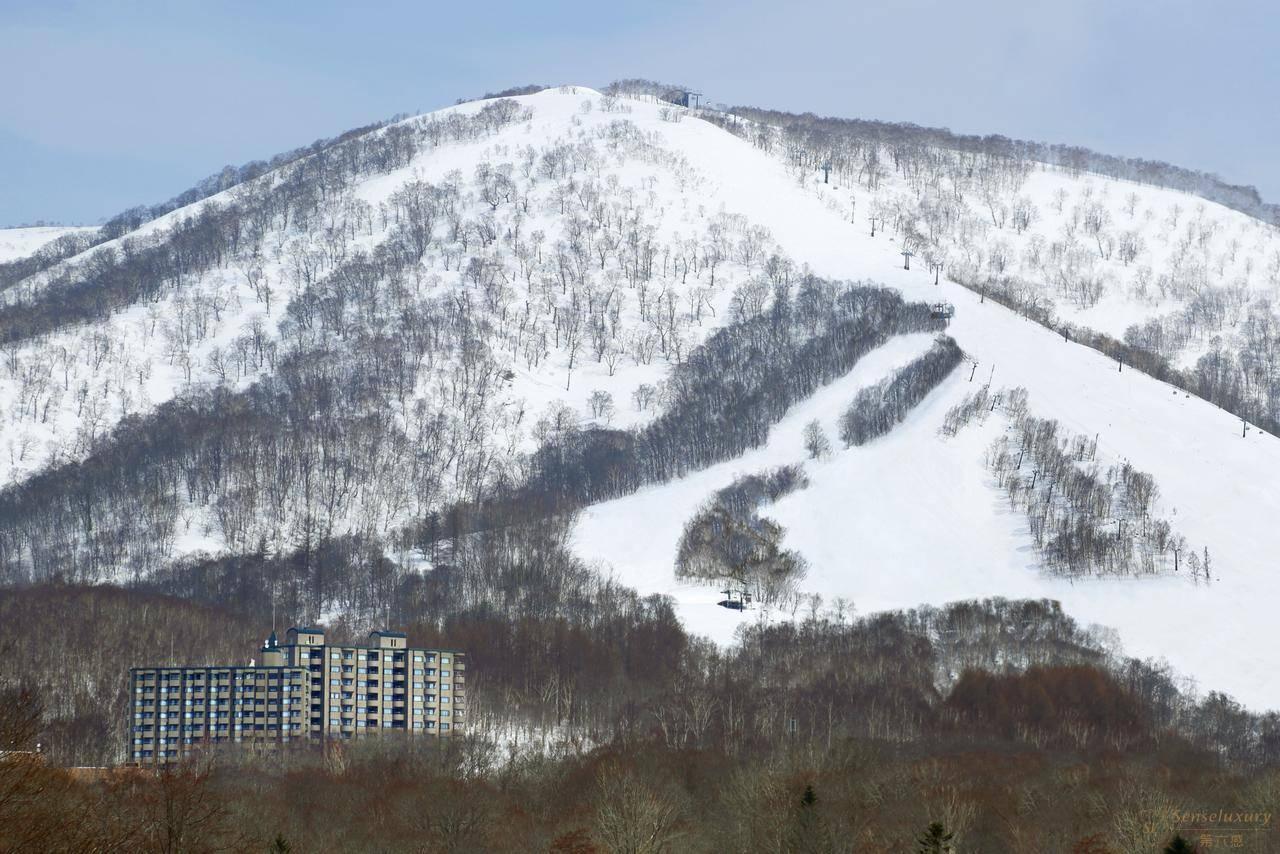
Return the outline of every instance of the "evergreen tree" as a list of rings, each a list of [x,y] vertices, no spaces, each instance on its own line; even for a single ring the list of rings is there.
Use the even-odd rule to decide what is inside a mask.
[[[282,834],[278,833],[275,838],[269,850],[273,854],[288,854],[292,851],[292,847]]]
[[[833,849],[824,823],[818,810],[818,798],[812,784],[807,784],[796,808],[786,849],[799,854],[822,854]]]
[[[941,823],[933,822],[917,840],[917,854],[951,854],[955,851],[952,845],[953,834],[947,831]]]

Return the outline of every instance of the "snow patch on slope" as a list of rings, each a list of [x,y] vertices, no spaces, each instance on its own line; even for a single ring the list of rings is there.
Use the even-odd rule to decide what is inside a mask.
[[[41,248],[59,237],[68,234],[96,231],[96,227],[86,226],[35,226],[0,229],[0,264],[31,256]]]

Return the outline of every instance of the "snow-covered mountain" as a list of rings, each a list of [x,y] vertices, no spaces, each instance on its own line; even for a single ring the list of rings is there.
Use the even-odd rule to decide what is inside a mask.
[[[0,558],[6,578],[148,579],[200,558],[302,552],[344,535],[374,543],[404,573],[430,572],[443,557],[423,546],[424,527],[546,471],[538,450],[575,443],[583,435],[649,442],[688,401],[701,346],[746,325],[794,325],[794,347],[835,334],[832,317],[891,317],[894,325],[836,376],[797,386],[757,447],[677,462],[584,508],[573,531],[573,549],[630,588],[671,596],[688,628],[728,644],[743,621],[788,619],[814,609],[861,613],[986,596],[1057,599],[1103,643],[1140,657],[1165,658],[1179,672],[1255,707],[1280,708],[1277,656],[1267,641],[1280,582],[1270,559],[1280,552],[1279,439],[1255,425],[1276,412],[1270,344],[1280,283],[1280,236],[1274,224],[1185,192],[1002,155],[845,142],[801,148],[795,138],[754,118],[695,112],[651,97],[565,86],[536,94],[466,104],[359,133],[4,284],[0,381]],[[757,511],[782,527],[780,545],[808,563],[784,596],[742,612],[716,606],[726,581],[676,575],[682,535],[699,510],[739,477],[793,464],[809,482]],[[846,447],[841,421],[862,390],[899,400],[881,384],[931,350],[943,325],[966,359],[901,407],[885,435]],[[1091,329],[1178,371],[1174,385],[1092,348]],[[863,307],[842,280],[894,288],[909,307]],[[1055,519],[1099,555],[1099,562],[1062,556],[1068,538],[1045,533]],[[1062,460],[1032,451],[1028,430],[1052,421]],[[765,367],[746,360],[726,383],[748,386]],[[330,615],[356,606],[345,592],[314,604]],[[833,445],[827,454],[805,449],[813,421]],[[1150,494],[1135,500],[1134,472],[1150,474]],[[803,306],[828,306],[827,317],[800,320]],[[32,255],[34,239],[6,260]]]

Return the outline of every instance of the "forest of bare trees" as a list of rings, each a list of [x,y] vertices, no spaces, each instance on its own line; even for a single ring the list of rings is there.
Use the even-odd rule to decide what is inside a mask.
[[[677,550],[675,572],[677,578],[697,579],[714,584],[728,584],[736,590],[749,593],[753,601],[762,605],[784,607],[798,599],[807,564],[802,555],[781,546],[784,531],[774,520],[758,515],[759,508],[808,485],[802,467],[793,465],[739,478],[713,496],[686,524]]]
[[[840,436],[847,447],[862,445],[891,431],[933,389],[949,376],[963,358],[963,352],[950,336],[940,336],[929,351],[896,371],[890,376],[873,385],[861,389],[840,420]]]
[[[1157,512],[1159,489],[1153,477],[1123,460],[1104,467],[1098,458],[1097,438],[1072,433],[1056,421],[1031,415],[1027,390],[1020,388],[995,390],[986,385],[947,412],[942,429],[943,435],[954,435],[974,420],[981,421],[998,411],[1009,427],[987,450],[986,465],[1007,500],[1025,516],[1030,535],[1049,572],[1070,576],[1093,575],[1147,576],[1179,572],[1196,583],[1210,583],[1217,576],[1208,547],[1196,550]]]
[[[1215,176],[1154,161],[1105,155],[1078,147],[1011,140],[997,135],[969,136],[908,124],[819,117],[737,106],[730,112],[704,111],[701,116],[784,160],[797,173],[857,190],[864,200],[834,202],[853,223],[892,235],[902,250],[921,256],[935,279],[941,274],[1079,342],[1199,396],[1272,433],[1280,433],[1280,362],[1273,356],[1280,329],[1275,293],[1280,284],[1280,213],[1251,187],[1230,185]],[[1092,175],[1188,193],[1257,219],[1250,221],[1231,220],[1201,204],[1174,201],[1164,210],[1148,207],[1133,190],[1121,196],[1084,179],[1071,194],[1061,186],[1049,201],[1033,199],[1024,188],[1036,169],[1080,179]],[[1149,316],[1126,329],[1101,330],[1071,317],[1109,298],[1143,305]],[[1049,234],[1034,233],[1033,225],[1050,215],[1058,226]]]
[[[409,624],[412,637],[431,644],[440,632],[470,649],[477,720],[470,735],[442,746],[433,740],[374,739],[321,752],[301,750],[269,763],[251,754],[218,754],[157,776],[121,770],[91,777],[13,754],[0,764],[0,846],[80,851],[91,836],[96,850],[207,850],[220,845],[261,850],[280,838],[297,849],[360,850],[373,838],[385,850],[418,850],[425,843],[471,851],[508,850],[514,838],[555,851],[615,850],[641,831],[687,851],[730,845],[762,850],[846,851],[852,842],[898,850],[938,820],[968,846],[1067,851],[1087,837],[1116,851],[1145,851],[1189,827],[1171,812],[1149,813],[1153,797],[1175,798],[1180,807],[1258,811],[1273,803],[1280,757],[1280,718],[1250,714],[1221,695],[1192,696],[1161,667],[1113,658],[1054,603],[992,600],[862,618],[827,610],[799,622],[749,628],[736,648],[725,651],[689,638],[667,613],[598,600],[595,614],[513,619],[493,607]],[[0,745],[6,750],[42,749],[59,763],[99,763],[113,755],[119,736],[103,718],[126,682],[109,678],[123,659],[180,660],[193,649],[178,628],[190,627],[193,644],[219,628],[252,633],[251,620],[169,597],[115,589],[40,585],[6,599],[0,644],[13,663],[0,689]],[[523,717],[574,735],[550,753],[537,740],[512,754],[505,742]],[[84,662],[73,678],[57,677],[58,660]],[[77,689],[97,694],[105,709],[74,699]],[[562,560],[545,550],[529,567]]]

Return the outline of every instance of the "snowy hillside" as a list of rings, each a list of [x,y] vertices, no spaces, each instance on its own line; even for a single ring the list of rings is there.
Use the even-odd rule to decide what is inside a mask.
[[[731,315],[733,299],[757,299],[738,289],[774,255],[769,235],[746,220],[707,208],[701,178],[677,151],[662,147],[656,130],[677,116],[653,105],[621,104],[589,90],[568,88],[527,98],[465,105],[385,127],[356,140],[362,161],[335,179],[327,155],[316,155],[172,213],[19,282],[6,293],[13,328],[7,376],[6,480],[19,483],[49,463],[78,463],[112,445],[111,430],[129,415],[146,421],[229,392],[269,407],[298,371],[349,372],[341,387],[360,402],[334,416],[375,418],[389,443],[375,470],[339,468],[347,482],[319,514],[323,533],[386,536],[445,501],[470,495],[492,480],[508,478],[544,435],[584,421],[619,426],[641,423],[655,413],[667,369]],[[186,489],[154,507],[163,517],[149,520],[162,560],[195,550],[234,552],[261,544],[282,551],[295,546],[298,524],[315,524],[314,494],[294,493],[290,475],[282,497],[264,504],[234,481],[198,498]],[[120,575],[125,557],[116,553],[92,571]],[[103,317],[97,295],[106,289],[120,301]],[[65,306],[86,300],[85,323]],[[137,512],[123,511],[120,525],[139,525]],[[413,486],[398,473],[419,466]],[[363,382],[386,388],[365,397]]]
[[[1155,476],[1164,507],[1191,543],[1211,549],[1216,567],[1212,583],[1195,585],[1189,578],[1058,580],[1040,573],[1024,527],[991,481],[983,457],[1001,423],[997,418],[946,441],[937,435],[946,410],[975,388],[959,370],[889,437],[806,466],[813,484],[765,511],[788,529],[786,544],[807,556],[812,566],[803,587],[829,604],[841,597],[863,611],[995,594],[1057,597],[1076,619],[1116,628],[1128,654],[1164,658],[1208,689],[1226,690],[1252,706],[1280,707],[1280,686],[1270,677],[1277,657],[1267,638],[1280,582],[1269,556],[1280,551],[1280,535],[1273,523],[1280,501],[1271,485],[1280,473],[1280,439],[1252,429],[1243,439],[1239,419],[1133,370],[1118,371],[1116,363],[943,278],[939,286],[923,264],[904,271],[897,245],[882,231],[876,237],[798,185],[781,163],[705,123],[688,121],[665,130],[668,143],[683,151],[726,207],[768,227],[783,248],[824,276],[870,278],[900,289],[908,298],[954,302],[957,313],[948,331],[977,363],[977,380],[1028,388],[1032,409],[1098,441],[1100,455],[1129,462]],[[805,459],[799,429],[812,417],[831,423],[857,390],[909,356],[911,343],[903,339],[792,413],[774,429],[766,449],[667,486],[655,488],[588,510],[576,533],[581,554],[611,564],[621,579],[645,591],[674,592],[691,624],[726,641],[740,615],[714,607],[715,590],[676,586],[671,569],[680,529],[699,504],[736,474]],[[1264,226],[1238,225],[1269,245]],[[1193,210],[1198,202],[1184,195],[1180,204]]]
[[[1245,321],[1254,311],[1270,311],[1280,298],[1280,229],[1228,208],[1173,190],[1039,166],[1031,168],[1019,184],[951,202],[956,209],[938,211],[937,200],[922,199],[902,179],[886,178],[871,192],[858,185],[840,188],[808,175],[809,186],[861,229],[876,215],[903,245],[911,243],[923,268],[936,261],[962,282],[995,281],[1019,299],[1063,320],[1120,338],[1149,343],[1181,365],[1192,367],[1216,336],[1230,341],[1245,334]]]
[[[14,284],[0,307],[5,359],[0,369],[0,481],[6,488],[0,550],[8,578],[148,579],[206,557],[313,555],[319,545],[349,536],[396,560],[402,572],[430,571],[422,529],[438,544],[451,509],[515,487],[545,464],[532,453],[588,427],[623,446],[680,398],[679,366],[718,330],[763,317],[806,275],[885,284],[913,303],[954,303],[948,331],[969,358],[883,437],[806,462],[804,428],[815,419],[830,437],[857,394],[928,351],[935,336],[917,326],[897,330],[841,377],[792,406],[758,450],[585,510],[573,536],[577,552],[638,592],[671,594],[689,628],[728,643],[741,621],[850,606],[863,613],[987,595],[1060,598],[1073,618],[1115,629],[1129,654],[1166,657],[1176,669],[1256,706],[1280,707],[1269,613],[1280,587],[1268,557],[1278,553],[1280,441],[1204,401],[1117,363],[981,295],[993,283],[1059,318],[1119,337],[1152,318],[1169,318],[1180,343],[1153,347],[1188,367],[1213,347],[1251,354],[1280,289],[1276,228],[1182,193],[1013,163],[975,171],[987,177],[925,187],[886,168],[859,184],[856,169],[834,182],[673,105],[567,86],[534,95],[463,105],[375,129],[167,215]],[[1027,524],[992,477],[987,451],[1011,426],[999,411],[947,438],[939,435],[947,411],[988,381],[993,389],[1026,388],[1032,413],[1098,442],[1094,462],[1148,471],[1160,489],[1156,508],[1193,550],[1214,555],[1210,582],[1162,569],[1148,577],[1060,577],[1046,571]],[[808,559],[808,572],[785,607],[739,613],[717,607],[717,586],[677,582],[673,565],[682,529],[703,503],[737,476],[802,461],[810,483],[760,511],[786,529],[784,545]],[[308,606],[336,617],[360,598],[347,588]]]
[[[32,226],[14,228],[0,229],[0,263],[16,260],[30,255],[63,235],[93,232],[94,227],[70,226]]]

